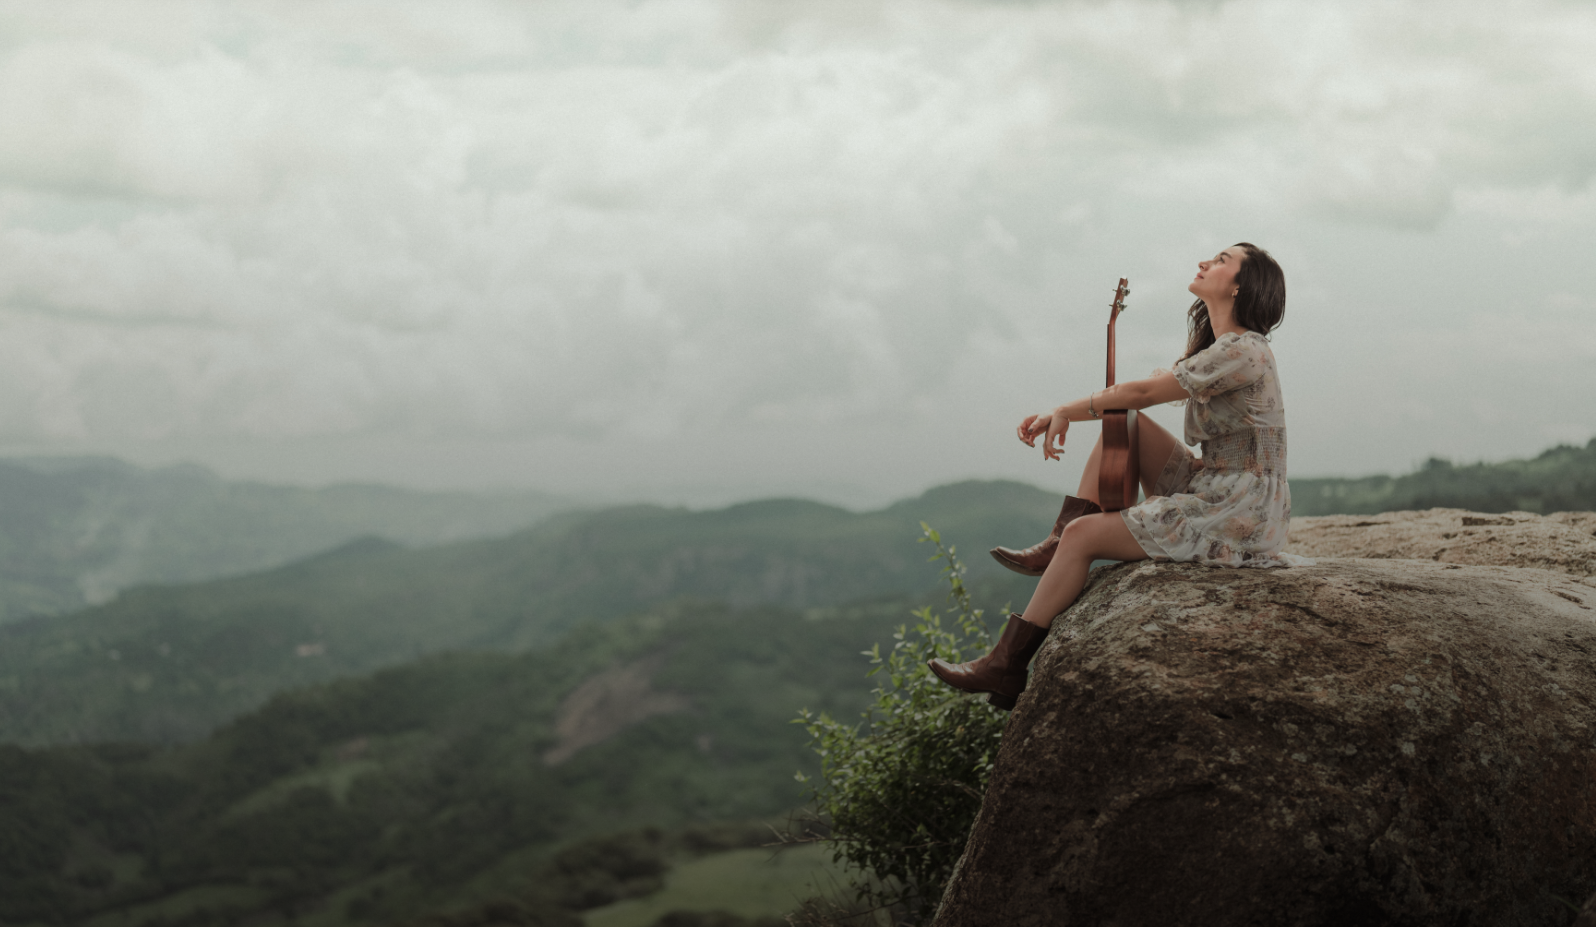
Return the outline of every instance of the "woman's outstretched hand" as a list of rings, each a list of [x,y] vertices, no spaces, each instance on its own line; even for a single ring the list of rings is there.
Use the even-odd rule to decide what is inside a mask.
[[[1025,417],[1017,428],[1017,433],[1020,440],[1029,446],[1034,447],[1034,440],[1037,435],[1046,431],[1051,418],[1051,413],[1041,413]]]
[[[1026,416],[1016,430],[1021,441],[1034,448],[1037,435],[1045,435],[1043,446],[1044,457],[1050,459],[1058,459],[1062,456],[1066,432],[1069,424],[1068,419],[1055,411]]]

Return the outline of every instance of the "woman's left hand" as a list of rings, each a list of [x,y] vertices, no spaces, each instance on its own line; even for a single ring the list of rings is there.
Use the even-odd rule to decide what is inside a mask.
[[[1050,418],[1043,446],[1044,458],[1057,460],[1062,457],[1069,420],[1060,410],[1055,410]]]

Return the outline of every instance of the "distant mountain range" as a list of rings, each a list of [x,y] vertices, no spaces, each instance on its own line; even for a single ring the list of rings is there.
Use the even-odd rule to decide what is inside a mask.
[[[184,586],[142,586],[127,590],[113,601],[78,613],[0,625],[0,741],[29,744],[117,741],[178,742],[196,738],[283,690],[365,672],[446,650],[513,651],[552,642],[581,621],[608,621],[676,599],[714,600],[738,607],[772,603],[804,610],[936,589],[938,570],[917,540],[925,520],[966,553],[973,579],[995,584],[992,601],[1025,601],[1033,582],[998,568],[983,552],[995,544],[1029,543],[1044,536],[1056,512],[1057,497],[1023,484],[1002,481],[956,483],[875,512],[858,513],[802,500],[771,500],[704,512],[643,506],[556,515],[513,535],[413,550],[372,538],[268,572]]]
[[[187,465],[151,470],[108,458],[27,458],[0,460],[0,624],[30,616],[68,612],[109,600],[122,589],[141,583],[187,583],[268,569],[371,534],[411,545],[432,545],[469,538],[506,534],[532,524],[567,504],[546,494],[528,492],[487,494],[426,492],[371,485],[346,485],[310,489],[223,480],[203,468]]]
[[[573,503],[542,493],[427,492],[372,485],[342,485],[313,489],[224,480],[193,464],[148,470],[108,457],[0,459],[0,624],[32,616],[67,613],[108,601],[134,585],[192,583],[272,569],[369,536],[416,548],[503,535],[529,527]],[[1541,512],[1596,509],[1596,443],[1580,448],[1561,445],[1528,460],[1458,466],[1436,458],[1409,475],[1292,480],[1295,515],[1370,514],[1381,511],[1442,506],[1484,511],[1523,510]],[[1055,506],[1056,494],[1036,491],[1042,510]]]
[[[193,469],[145,471],[108,460],[0,463],[0,608],[28,600],[44,613],[135,579],[145,583],[85,611],[0,625],[0,741],[35,744],[126,740],[168,742],[191,740],[286,689],[366,672],[444,650],[516,650],[551,642],[581,620],[611,620],[676,598],[806,608],[923,592],[936,582],[916,540],[923,519],[963,548],[975,578],[997,583],[999,594],[1023,604],[1031,584],[995,568],[981,553],[992,544],[1027,544],[1046,533],[1058,495],[1012,481],[970,482],[941,487],[875,512],[859,513],[803,500],[768,500],[702,512],[645,505],[550,515],[555,501],[543,496],[489,497],[352,486],[313,490],[230,483]],[[1292,481],[1295,514],[1304,515],[1447,506],[1482,511],[1596,509],[1596,445],[1552,448],[1531,460],[1460,466],[1434,460],[1409,476]],[[250,563],[279,562],[324,544],[344,545],[267,571],[185,585],[149,583],[244,571]],[[421,543],[504,530],[541,518],[531,528],[500,536],[408,550],[389,539]],[[374,536],[348,541],[358,529]]]
[[[1526,511],[1544,514],[1559,511],[1596,511],[1596,438],[1582,447],[1563,445],[1546,450],[1534,458],[1496,463],[1457,464],[1434,457],[1414,472],[1403,476],[1290,480],[1294,515],[1373,514],[1386,511],[1421,510],[1438,507],[1487,512]]]

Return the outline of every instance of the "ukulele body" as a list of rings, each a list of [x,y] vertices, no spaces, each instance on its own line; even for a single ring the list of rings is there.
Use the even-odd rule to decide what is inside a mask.
[[[1138,415],[1137,410],[1110,410],[1102,413],[1102,449],[1099,464],[1099,506],[1106,512],[1120,511],[1136,504],[1139,491],[1139,464]]]
[[[1101,452],[1099,461],[1098,504],[1105,513],[1119,511],[1137,504],[1140,478],[1139,467],[1138,414],[1136,410],[1116,409],[1101,412],[1102,427]],[[1116,354],[1115,325],[1118,314],[1124,310],[1124,297],[1129,293],[1128,280],[1121,278],[1117,287],[1108,325],[1106,387],[1114,387]]]

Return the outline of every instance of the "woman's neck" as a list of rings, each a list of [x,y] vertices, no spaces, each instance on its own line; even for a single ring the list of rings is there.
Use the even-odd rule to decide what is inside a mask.
[[[1233,299],[1220,303],[1207,303],[1210,326],[1216,338],[1225,334],[1235,334],[1240,335],[1249,330],[1235,321]]]

